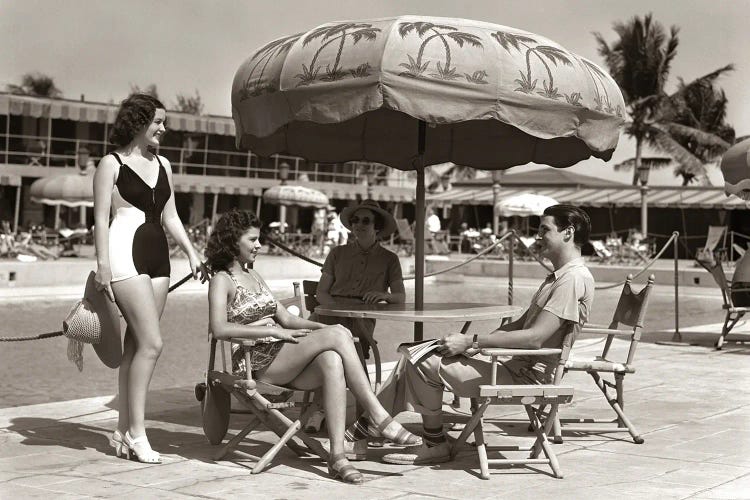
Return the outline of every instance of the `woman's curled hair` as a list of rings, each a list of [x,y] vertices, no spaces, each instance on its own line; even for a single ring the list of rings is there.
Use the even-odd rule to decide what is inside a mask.
[[[212,274],[222,270],[226,271],[239,254],[239,247],[238,243],[242,235],[251,228],[260,229],[261,224],[258,218],[252,212],[233,209],[221,215],[216,224],[208,240],[205,252],[207,266]]]
[[[127,145],[146,127],[152,123],[157,109],[166,109],[164,105],[157,99],[149,94],[135,93],[126,98],[121,104],[111,130],[109,139],[111,143],[118,147],[122,147]]]

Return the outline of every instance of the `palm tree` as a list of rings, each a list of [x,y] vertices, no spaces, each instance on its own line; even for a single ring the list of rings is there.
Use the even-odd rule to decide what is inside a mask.
[[[15,94],[54,98],[62,97],[61,89],[57,88],[52,77],[39,72],[23,74],[20,85],[12,84],[8,84],[6,88],[8,92]]]
[[[136,93],[140,93],[147,94],[155,98],[155,99],[159,99],[158,90],[156,84],[152,83],[145,87],[146,88],[141,88],[139,85],[130,83],[130,90],[131,94]]]
[[[203,111],[204,105],[197,89],[194,96],[190,96],[182,93],[177,94],[174,109],[181,112],[197,115],[201,115]]]
[[[622,90],[631,119],[626,125],[625,132],[636,140],[636,153],[633,162],[633,185],[638,183],[638,171],[642,168],[648,169],[656,165],[652,162],[642,163],[642,154],[644,143],[666,153],[687,172],[693,173],[700,172],[703,167],[702,159],[681,143],[679,138],[688,138],[703,147],[714,150],[729,146],[724,140],[714,134],[696,127],[697,123],[689,124],[680,123],[678,119],[684,112],[686,95],[692,92],[692,88],[712,83],[722,74],[733,69],[732,65],[725,66],[686,85],[682,85],[673,95],[666,95],[665,88],[671,65],[677,53],[679,28],[671,26],[669,33],[649,14],[642,18],[636,16],[626,23],[615,22],[613,28],[619,38],[610,46],[599,32],[594,34],[599,44],[599,53],[603,56],[611,74]]]
[[[672,134],[676,141],[701,161],[700,167],[697,171],[692,169],[687,165],[678,164],[675,170],[675,175],[683,176],[683,185],[687,185],[693,180],[700,179],[707,183],[708,178],[705,165],[718,159],[735,140],[735,131],[733,127],[725,122],[728,100],[723,90],[715,88],[713,82],[706,80],[700,80],[689,85],[680,80],[677,96],[674,100],[676,105],[673,122],[683,126],[672,129]],[[702,137],[697,135],[694,129],[709,133],[714,136]]]

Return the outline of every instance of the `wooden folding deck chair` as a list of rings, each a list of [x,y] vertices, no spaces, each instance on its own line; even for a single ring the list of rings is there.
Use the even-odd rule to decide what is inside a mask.
[[[303,280],[303,287],[305,307],[309,313],[313,313],[314,310],[319,304],[316,297],[318,282],[310,280]],[[373,355],[375,367],[375,390],[377,393],[382,381],[382,372],[381,359],[377,342],[371,334],[366,340],[370,345]],[[369,376],[367,365],[362,348],[360,343],[360,339],[355,337],[354,340],[356,350],[366,374]]]
[[[263,383],[253,380],[249,352],[245,352],[246,376],[242,377],[232,374],[225,351],[226,344],[244,345],[250,341],[246,339],[234,338],[226,340],[219,340],[209,333],[210,349],[205,384],[196,385],[196,396],[201,402],[204,433],[211,444],[220,445],[228,431],[230,413],[251,414],[251,419],[238,434],[219,447],[214,456],[214,460],[220,460],[232,451],[258,460],[252,468],[253,475],[262,472],[285,445],[301,457],[311,452],[327,461],[328,454],[321,444],[303,431],[303,423],[307,420],[310,395],[306,390],[301,402],[290,401],[295,393],[300,391]],[[259,458],[248,454],[236,448],[244,438],[262,424],[278,435],[279,440]],[[294,297],[278,301],[293,313],[301,315],[303,307],[299,283],[294,282]],[[280,410],[301,407],[300,417],[292,420]],[[221,353],[222,369],[215,368],[217,345]],[[231,409],[231,394],[245,409]],[[295,442],[294,437],[301,439],[302,444]]]
[[[489,480],[489,465],[536,464],[549,464],[555,478],[563,478],[559,463],[548,438],[549,433],[556,421],[556,416],[559,404],[567,404],[573,399],[574,387],[559,385],[562,379],[563,367],[566,362],[579,327],[573,324],[563,339],[561,348],[523,349],[493,348],[481,349],[481,354],[491,357],[492,369],[490,379],[486,385],[480,385],[480,396],[472,401],[472,415],[460,435],[451,448],[451,455],[454,459],[470,434],[473,433],[480,464],[480,478]],[[524,406],[531,429],[537,437],[530,447],[504,446],[488,446],[485,440],[484,425],[486,410],[492,405],[520,405]],[[512,356],[517,355],[544,356],[559,355],[558,364],[554,374],[552,384],[540,385],[531,384],[497,385],[497,375],[498,357]],[[526,457],[516,458],[507,458],[503,452],[513,452],[530,451]],[[550,408],[545,420],[542,422],[543,411],[546,406]],[[500,452],[501,458],[489,458],[489,454]],[[544,458],[540,458],[540,453],[544,453]]]
[[[635,354],[640,338],[649,298],[654,282],[654,275],[649,276],[647,283],[639,293],[634,293],[631,287],[632,275],[628,275],[611,322],[607,328],[585,327],[580,332],[584,334],[606,336],[602,353],[593,360],[585,360],[569,359],[564,366],[563,374],[574,371],[583,371],[590,375],[616,414],[616,420],[608,419],[558,418],[560,423],[556,425],[555,442],[563,442],[560,431],[601,433],[616,432],[629,432],[635,443],[642,444],[644,441],[624,411],[624,389],[623,384],[625,375],[635,373],[634,362]],[[615,336],[629,337],[630,342],[625,362],[612,361],[609,357],[609,351]],[[611,374],[614,378],[614,383],[602,377],[603,374]],[[614,398],[608,393],[608,389],[615,389]],[[615,423],[617,427],[601,425]],[[631,328],[621,329],[623,325]],[[592,424],[587,426],[579,424]]]
[[[732,292],[738,293],[738,289],[732,289],[732,282],[727,279],[721,261],[717,259],[710,260],[696,259],[696,261],[710,273],[721,290],[723,302],[722,308],[725,312],[725,317],[721,332],[715,345],[716,349],[722,349],[727,337],[738,322],[743,318],[746,313],[750,312],[750,307],[744,306],[735,306]]]

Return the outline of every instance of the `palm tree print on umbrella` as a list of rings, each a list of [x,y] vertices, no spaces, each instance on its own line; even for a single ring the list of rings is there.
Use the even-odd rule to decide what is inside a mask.
[[[269,62],[279,56],[288,52],[296,41],[301,37],[302,33],[293,35],[276,40],[269,43],[256,52],[253,58],[257,59],[246,80],[239,100],[244,100],[253,97],[258,96],[264,93],[271,93],[278,90],[278,82],[264,81],[264,72]],[[254,72],[262,62],[263,65],[257,78],[253,79]]]
[[[618,105],[617,108],[613,108],[610,101],[609,96],[603,83],[606,78],[606,76],[604,72],[594,64],[584,59],[578,58],[578,59],[589,73],[593,81],[596,94],[594,99],[597,111],[603,111],[610,114],[614,114],[619,117],[623,116],[621,106]],[[599,89],[600,84],[604,95],[600,94]]]
[[[498,31],[491,35],[508,53],[511,46],[520,52],[522,46],[526,48],[526,74],[519,70],[522,78],[514,80],[521,86],[514,90],[530,94],[536,89],[537,78],[532,81],[531,60],[531,54],[535,55],[544,66],[547,71],[549,82],[543,80],[543,90],[535,93],[544,97],[557,100],[563,96],[554,85],[554,78],[550,67],[545,58],[556,66],[559,62],[567,66],[572,66],[569,54],[560,48],[546,45],[529,46],[537,43],[536,39],[527,36]],[[565,97],[570,103],[578,103],[582,97],[577,92]]]
[[[341,57],[347,37],[352,37],[355,46],[360,40],[374,41],[381,30],[365,23],[342,23],[331,26],[320,27],[308,34],[303,41],[304,47],[314,40],[320,38],[324,41],[315,53],[309,66],[302,64],[302,72],[294,76],[301,81],[296,86],[310,85],[317,79],[322,66],[316,66],[317,59],[323,50],[329,45],[338,40],[339,42],[338,50],[333,66],[327,65],[325,69],[326,74],[319,79],[323,81],[333,81],[342,79],[348,74],[339,67]],[[355,79],[370,76],[370,64],[366,62],[347,72]]]
[[[440,61],[436,62],[437,72],[428,75],[437,79],[448,80],[455,80],[463,77],[457,71],[456,67],[451,67],[451,53],[449,41],[456,43],[462,49],[465,43],[474,47],[483,48],[480,38],[475,35],[458,31],[456,27],[425,22],[416,22],[412,23],[400,23],[399,28],[399,34],[403,39],[414,30],[421,40],[427,32],[433,33],[426,37],[420,46],[416,59],[407,53],[409,62],[398,64],[408,70],[398,75],[415,78],[424,78],[423,74],[428,68],[431,61],[422,62],[425,48],[430,41],[437,38],[442,42],[446,53],[445,66],[441,65]],[[477,70],[471,75],[466,73],[463,75],[469,82],[477,84],[487,84],[486,78],[487,72],[483,70]]]

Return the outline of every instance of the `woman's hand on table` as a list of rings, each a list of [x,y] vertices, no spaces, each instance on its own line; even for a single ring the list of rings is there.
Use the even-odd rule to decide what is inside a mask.
[[[445,336],[441,341],[442,345],[436,350],[442,355],[446,357],[454,356],[466,352],[471,346],[473,337],[459,333],[456,333]]]
[[[364,303],[371,304],[387,301],[390,295],[386,292],[375,291],[371,291],[363,294],[362,300]]]

